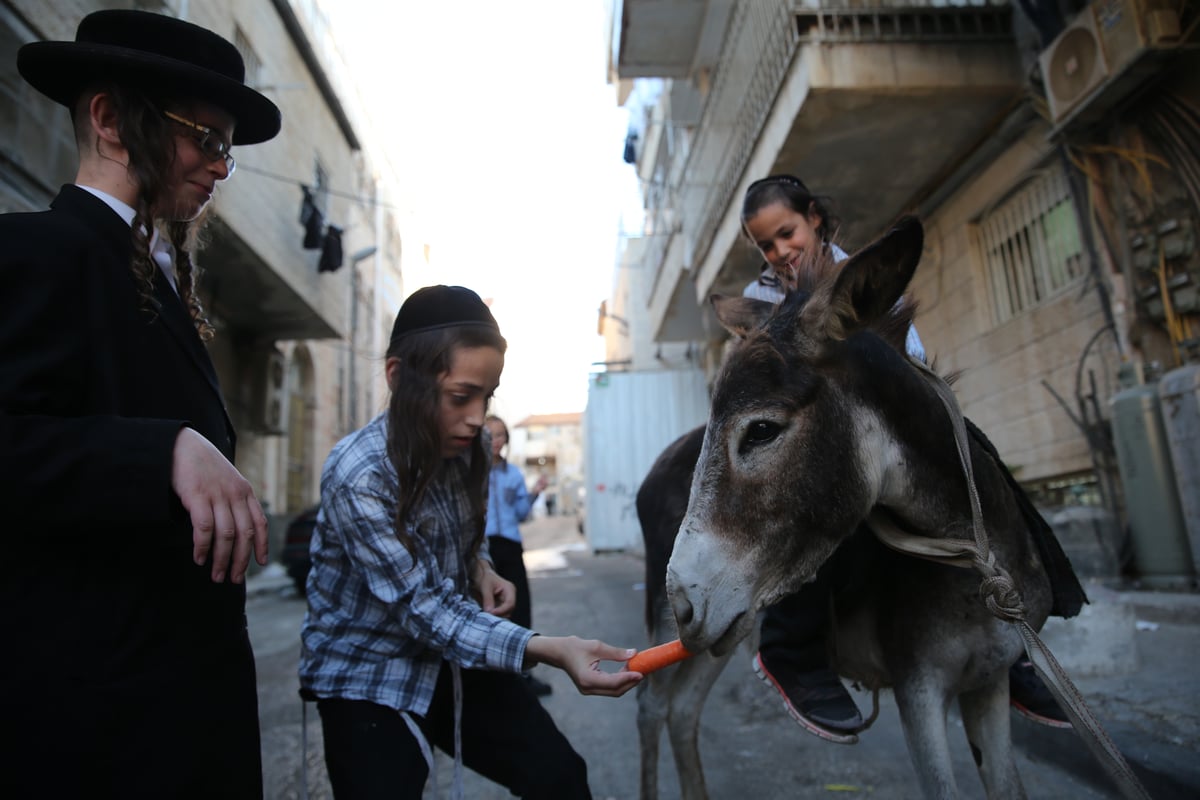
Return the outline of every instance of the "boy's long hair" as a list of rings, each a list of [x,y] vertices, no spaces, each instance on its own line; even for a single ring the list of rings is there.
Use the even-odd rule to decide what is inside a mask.
[[[506,351],[506,341],[496,329],[477,325],[463,325],[412,333],[389,346],[387,357],[400,359],[390,390],[387,450],[399,478],[399,491],[395,526],[397,537],[410,553],[416,556],[415,545],[407,529],[412,513],[419,507],[430,484],[443,464],[439,424],[440,404],[439,378],[450,370],[452,358],[459,348],[494,347],[502,354]],[[476,436],[469,447],[466,486],[471,509],[471,525],[474,533],[467,555],[469,559],[474,556],[483,540],[486,520],[485,502],[491,453],[485,451],[482,436]]]
[[[133,257],[131,268],[143,307],[152,312],[158,311],[153,284],[157,266],[150,252],[150,235],[155,228],[172,243],[175,254],[174,273],[179,296],[190,316],[202,340],[210,340],[216,331],[207,318],[196,290],[199,268],[192,262],[191,253],[198,245],[207,207],[197,219],[189,221],[170,220],[162,204],[170,201],[168,193],[170,174],[175,152],[175,133],[161,113],[169,104],[142,91],[115,83],[104,82],[84,92],[72,113],[77,142],[83,147],[92,140],[87,105],[98,92],[109,94],[117,114],[119,137],[129,156],[128,170],[139,187],[132,227]]]

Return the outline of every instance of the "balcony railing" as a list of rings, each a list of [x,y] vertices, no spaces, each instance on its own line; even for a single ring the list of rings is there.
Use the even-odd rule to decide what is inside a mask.
[[[734,10],[718,63],[714,84],[701,117],[695,141],[689,151],[680,192],[683,236],[691,238],[690,254],[693,267],[702,259],[712,241],[719,221],[750,156],[792,60],[798,41],[790,19],[795,0],[740,2]]]
[[[704,258],[744,170],[799,47],[805,43],[832,42],[989,40],[1011,36],[1010,8],[1007,0],[978,0],[963,2],[940,0],[872,0],[752,0],[736,3],[723,44],[713,82],[682,171],[669,168],[668,173],[679,176],[670,194],[678,201],[687,260],[693,268]]]
[[[947,41],[994,40],[1011,36],[1011,9],[1007,2],[950,3],[909,1],[905,3],[869,2],[796,2],[794,17],[797,34],[801,41],[814,42]]]

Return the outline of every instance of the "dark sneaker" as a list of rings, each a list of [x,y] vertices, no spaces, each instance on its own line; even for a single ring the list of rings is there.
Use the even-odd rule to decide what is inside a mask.
[[[856,733],[862,726],[861,714],[840,679],[829,668],[800,672],[785,659],[774,659],[760,651],[753,660],[753,667],[756,674],[783,697],[785,709],[801,727],[822,739],[841,744],[855,744],[858,740]]]
[[[523,678],[526,684],[535,695],[535,696],[542,697],[550,695],[553,690],[551,685],[536,678],[528,673],[524,673]]]
[[[1013,708],[1027,718],[1037,723],[1056,728],[1072,728],[1071,722],[1050,691],[1035,670],[1031,662],[1024,655],[1010,667],[1009,676],[1010,703]]]

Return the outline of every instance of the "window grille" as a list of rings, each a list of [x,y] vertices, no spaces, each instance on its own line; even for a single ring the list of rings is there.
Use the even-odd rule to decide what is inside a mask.
[[[977,226],[995,322],[1002,323],[1048,301],[1084,275],[1081,239],[1067,178],[1058,166],[1043,171],[984,216]]]

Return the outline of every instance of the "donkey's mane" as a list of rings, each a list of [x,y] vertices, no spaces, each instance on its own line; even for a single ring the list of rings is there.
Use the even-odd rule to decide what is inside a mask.
[[[795,267],[793,275],[784,281],[788,288],[784,299],[764,324],[764,329],[775,339],[785,338],[786,332],[794,327],[801,311],[816,304],[832,305],[833,287],[843,265],[833,257],[832,248],[827,245],[806,251]],[[874,333],[903,355],[906,351],[906,337],[917,310],[917,302],[906,294],[888,313],[873,321],[866,329]],[[853,313],[848,309],[842,309],[848,314]]]

